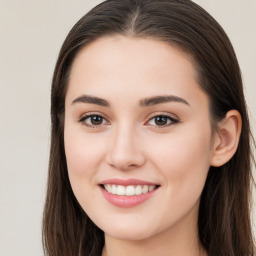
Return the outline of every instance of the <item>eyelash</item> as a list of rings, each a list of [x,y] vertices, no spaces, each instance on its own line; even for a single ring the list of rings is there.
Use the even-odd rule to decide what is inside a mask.
[[[86,119],[91,119],[92,122],[92,117],[100,117],[101,119],[106,121],[107,122],[106,120],[107,119],[102,116],[98,114],[88,114],[83,116],[82,116],[80,120],[79,121],[79,122],[88,127],[93,128],[97,128],[101,126],[102,125],[104,124],[95,125],[91,124],[86,124]]]
[[[162,118],[167,119],[167,122],[169,123],[162,125],[150,125],[155,127],[153,128],[157,128],[159,129],[167,127],[175,124],[179,122],[179,120],[174,118],[169,115],[165,114],[157,114],[159,115],[155,115],[149,119],[146,123],[146,125],[147,123],[148,125],[151,120],[155,120],[154,123],[155,121],[156,123],[156,118],[160,118],[158,117]]]
[[[82,116],[79,121],[79,122],[88,127],[93,128],[98,128],[107,123],[110,123],[104,117],[98,114],[88,114],[83,116]],[[173,125],[179,122],[179,120],[172,117],[168,115],[164,114],[157,114],[159,115],[155,115],[149,119],[146,123],[147,124],[149,124],[150,121],[155,119],[159,117],[167,119],[168,120],[167,122],[169,123],[162,125],[149,125],[152,126],[156,126],[153,128],[157,128],[159,129]],[[101,124],[97,125],[89,124],[86,123],[86,119],[91,119],[91,122],[93,117],[98,117],[102,120],[105,120],[106,123],[105,124]]]

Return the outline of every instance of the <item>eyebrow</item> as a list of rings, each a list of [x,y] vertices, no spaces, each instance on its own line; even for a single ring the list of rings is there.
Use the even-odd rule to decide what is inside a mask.
[[[81,95],[83,96],[80,96],[74,100],[72,101],[72,105],[76,103],[87,103],[94,104],[106,107],[108,107],[111,105],[106,100],[93,96],[85,95]]]
[[[139,103],[140,106],[151,106],[163,103],[172,102],[176,102],[185,104],[189,106],[189,103],[184,99],[177,96],[171,95],[167,95],[163,96],[156,96],[143,99],[140,100]],[[87,95],[82,95],[72,101],[72,105],[76,103],[85,103],[94,104],[105,107],[110,107],[110,103],[106,100],[98,97]]]
[[[163,103],[172,102],[176,102],[185,104],[189,106],[189,103],[184,99],[177,96],[171,95],[168,95],[164,96],[156,96],[140,100],[140,106],[150,106]]]

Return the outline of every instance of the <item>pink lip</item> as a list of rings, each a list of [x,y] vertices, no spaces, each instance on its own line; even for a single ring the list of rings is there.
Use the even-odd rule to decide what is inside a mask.
[[[151,198],[157,191],[159,187],[157,187],[153,190],[144,194],[131,196],[124,196],[114,195],[108,192],[101,186],[99,186],[100,189],[103,195],[108,202],[116,206],[126,208],[133,207],[142,203]],[[148,182],[144,182],[144,184],[143,183],[142,181],[134,180],[131,182],[133,180],[128,180],[120,182],[120,179],[118,183],[116,179],[112,180],[107,180],[107,182],[105,183],[100,183],[103,184],[111,184],[128,185],[155,185],[153,184]]]
[[[126,180],[115,178],[111,179],[108,179],[101,182],[99,183],[102,184],[113,184],[126,186],[131,185],[157,185],[157,184],[150,182],[145,181],[137,179],[128,179]]]

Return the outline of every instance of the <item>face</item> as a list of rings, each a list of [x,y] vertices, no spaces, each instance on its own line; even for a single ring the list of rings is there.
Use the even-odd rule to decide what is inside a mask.
[[[82,49],[75,59],[71,71],[65,104],[65,119],[64,138],[68,172],[73,191],[78,201],[91,220],[107,234],[116,238],[136,240],[145,239],[164,232],[172,232],[191,223],[196,223],[201,192],[205,183],[212,155],[211,143],[212,139],[209,111],[209,102],[207,96],[200,88],[196,79],[196,73],[191,60],[188,56],[166,43],[150,39],[134,39],[118,36],[99,39]]]

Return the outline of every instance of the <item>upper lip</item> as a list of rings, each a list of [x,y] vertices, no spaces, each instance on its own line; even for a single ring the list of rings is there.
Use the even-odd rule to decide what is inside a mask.
[[[113,179],[108,179],[104,180],[101,182],[100,183],[101,185],[106,184],[113,184],[126,186],[131,185],[158,185],[158,184],[147,181],[145,181],[137,179],[132,178],[128,179],[123,179],[115,178],[111,178]]]

